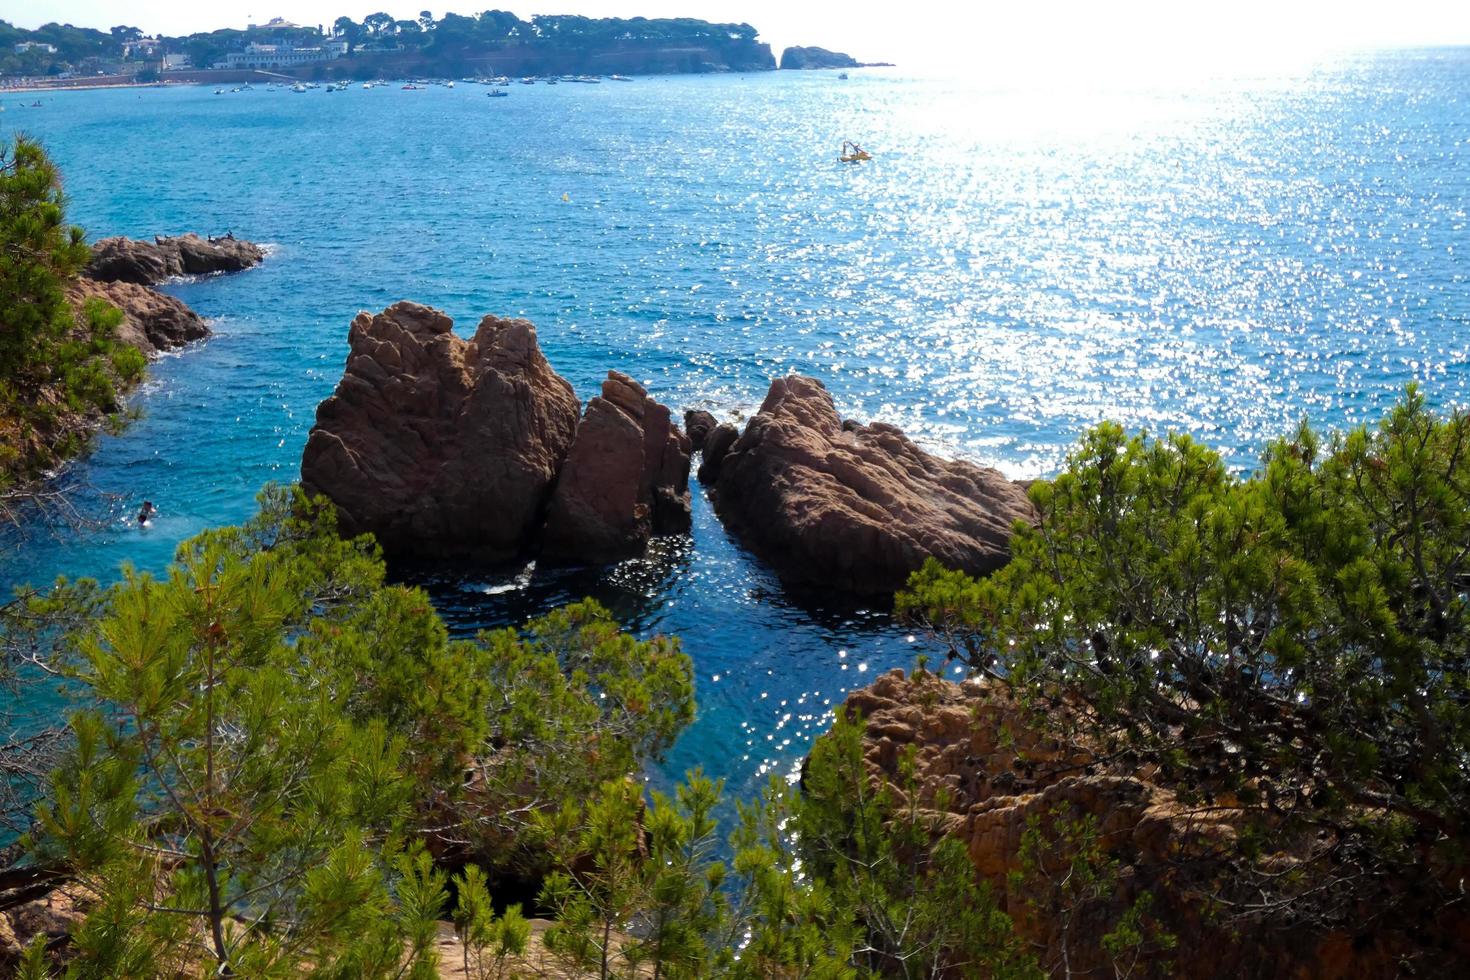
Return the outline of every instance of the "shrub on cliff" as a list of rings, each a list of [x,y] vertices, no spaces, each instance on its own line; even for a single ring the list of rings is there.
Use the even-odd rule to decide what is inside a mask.
[[[913,577],[897,608],[948,640],[952,654],[979,671],[1006,678],[1037,711],[1037,719],[1093,750],[1099,762],[1154,767],[1159,780],[1198,804],[1232,809],[1243,816],[1242,852],[1218,898],[1239,914],[1323,923],[1368,919],[1407,928],[1424,924],[1462,889],[1470,803],[1470,636],[1466,620],[1470,562],[1470,419],[1460,413],[1438,418],[1412,387],[1378,427],[1323,438],[1306,426],[1267,448],[1259,472],[1243,479],[1228,473],[1219,456],[1184,436],[1130,437],[1108,423],[1087,434],[1058,479],[1032,488],[1040,526],[1018,529],[1009,566],[984,582],[930,564]],[[1048,712],[1066,699],[1072,711]],[[1283,864],[1282,848],[1299,856]]]
[[[117,411],[117,383],[131,383],[142,375],[145,360],[137,350],[113,339],[122,314],[98,300],[88,304],[77,317],[64,296],[64,285],[82,269],[90,255],[80,229],[66,224],[64,199],[57,170],[37,143],[22,136],[7,150],[0,149],[0,511],[8,515],[18,487],[82,448],[90,429],[89,420]]]

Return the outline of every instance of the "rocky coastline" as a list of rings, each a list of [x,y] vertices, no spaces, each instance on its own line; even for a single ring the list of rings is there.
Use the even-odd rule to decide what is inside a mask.
[[[231,273],[249,269],[263,262],[265,251],[253,242],[232,238],[206,238],[190,233],[175,237],[157,237],[153,243],[119,237],[101,239],[92,246],[92,259],[66,290],[72,306],[79,310],[88,300],[99,299],[120,310],[124,316],[117,337],[151,358],[210,336],[209,328],[198,314],[180,300],[153,288],[173,278]]]
[[[1099,975],[1115,969],[1104,937],[1144,896],[1152,930],[1170,939],[1152,946],[1146,933],[1141,950],[1149,969],[1173,976],[1313,977],[1328,980],[1397,975],[1414,938],[1377,932],[1367,909],[1358,918],[1359,930],[1323,925],[1286,931],[1265,924],[1230,918],[1211,904],[1244,884],[1222,875],[1223,862],[1240,853],[1244,823],[1238,810],[1185,799],[1159,771],[1135,766],[1082,740],[1066,744],[1045,733],[1032,708],[1022,705],[1003,682],[977,677],[956,684],[920,667],[908,675],[896,668],[848,695],[843,708],[862,728],[862,753],[870,781],[918,807],[941,832],[962,842],[978,883],[987,886],[1049,975]],[[1066,879],[1074,856],[1067,848],[1094,844],[1066,836],[1085,824],[1096,828],[1094,867],[1110,868],[1109,880],[1089,894],[1070,891]],[[1282,875],[1307,860],[1312,844],[1283,839],[1274,862]],[[1030,852],[1027,836],[1036,827],[1049,835],[1051,851],[1039,856]]]
[[[209,327],[197,313],[180,300],[153,287],[174,276],[231,272],[255,266],[264,258],[264,251],[254,244],[240,240],[210,241],[192,234],[148,243],[119,238],[105,239],[93,246],[91,263],[62,287],[64,296],[76,321],[75,337],[85,336],[86,308],[96,300],[122,313],[112,339],[138,351],[146,361],[209,337]],[[30,429],[22,458],[51,458],[61,461],[85,447],[107,421],[104,411],[72,411],[61,412],[47,427]],[[6,475],[16,483],[11,495],[17,500],[30,500],[37,476],[23,472]],[[141,379],[141,375],[112,377],[119,398]],[[40,399],[58,403],[65,401],[53,393],[42,392]]]

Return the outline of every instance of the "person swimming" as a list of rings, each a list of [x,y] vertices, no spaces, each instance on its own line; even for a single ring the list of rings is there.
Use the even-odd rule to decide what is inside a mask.
[[[139,526],[144,526],[148,525],[157,512],[157,508],[150,501],[145,500],[137,516],[137,522]]]

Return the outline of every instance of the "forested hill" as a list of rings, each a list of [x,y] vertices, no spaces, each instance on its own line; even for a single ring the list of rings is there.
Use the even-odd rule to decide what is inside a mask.
[[[386,45],[381,34],[364,37],[355,54],[372,57],[374,47],[399,47],[399,56],[416,54],[426,67],[454,76],[487,69],[539,74],[571,71],[647,73],[772,70],[777,64],[769,46],[757,40],[757,29],[748,24],[716,24],[694,19],[593,18],[571,15],[536,16],[527,22],[503,11],[490,11],[475,18],[447,15],[425,32],[403,31],[403,21],[395,25],[399,30]],[[352,31],[341,19],[334,27],[340,34]]]
[[[572,72],[657,73],[772,70],[777,64],[768,44],[757,40],[757,29],[748,24],[718,24],[690,18],[591,18],[574,15],[536,15],[525,21],[510,12],[494,10],[471,16],[454,14],[399,21],[384,13],[369,14],[361,23],[344,16],[329,25],[298,25],[278,19],[268,25],[179,36],[146,37],[137,27],[118,26],[106,31],[50,23],[30,32],[0,20],[0,75],[130,74],[160,70],[165,56],[175,68],[182,57],[191,68],[212,68],[249,44],[277,44],[345,50],[345,56],[300,68],[298,74],[326,77],[368,77],[409,73],[455,76],[479,73],[547,74]]]

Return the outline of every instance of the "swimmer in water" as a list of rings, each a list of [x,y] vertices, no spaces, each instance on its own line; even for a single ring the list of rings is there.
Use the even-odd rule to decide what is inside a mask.
[[[144,526],[148,525],[153,517],[157,512],[157,508],[149,501],[145,500],[137,516],[137,522],[140,526]]]

